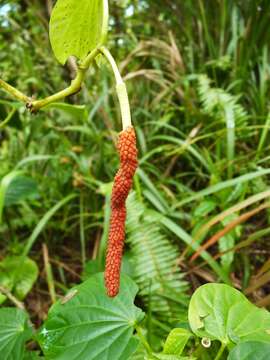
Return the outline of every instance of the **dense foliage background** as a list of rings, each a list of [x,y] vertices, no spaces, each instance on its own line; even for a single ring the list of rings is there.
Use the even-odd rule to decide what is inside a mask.
[[[127,244],[123,271],[133,276],[140,288],[139,302],[148,315],[148,340],[158,351],[162,335],[169,331],[171,323],[185,322],[189,295],[202,283],[221,281],[241,289],[256,305],[269,307],[270,252],[269,183],[269,76],[270,4],[268,0],[165,0],[110,1],[110,33],[108,45],[117,60],[128,87],[134,123],[137,131],[140,165],[128,203]],[[80,93],[66,100],[66,105],[58,104],[32,115],[1,90],[0,109],[0,176],[2,180],[0,188],[0,270],[0,285],[14,290],[14,286],[22,281],[12,273],[16,265],[15,256],[25,253],[38,265],[39,275],[31,291],[23,301],[37,326],[46,316],[48,308],[56,297],[63,296],[69,287],[92,274],[103,270],[108,224],[110,186],[118,164],[115,145],[121,122],[111,74],[105,65],[98,63],[89,73],[86,84]],[[43,97],[67,86],[74,75],[74,60],[63,68],[53,57],[48,38],[48,21],[53,2],[34,0],[0,1],[0,70],[2,78],[33,97]],[[199,249],[199,244],[206,244],[204,252]],[[24,293],[17,292],[18,298],[22,300]]]

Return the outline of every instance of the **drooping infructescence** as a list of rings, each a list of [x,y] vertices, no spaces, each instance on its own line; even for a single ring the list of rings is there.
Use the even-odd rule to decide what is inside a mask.
[[[113,297],[119,293],[121,263],[125,237],[126,201],[129,192],[132,186],[132,181],[138,164],[136,142],[136,136],[133,127],[129,127],[120,133],[117,146],[118,151],[120,158],[120,167],[114,179],[111,200],[111,210],[110,225],[106,257],[105,276],[105,284],[108,296]]]

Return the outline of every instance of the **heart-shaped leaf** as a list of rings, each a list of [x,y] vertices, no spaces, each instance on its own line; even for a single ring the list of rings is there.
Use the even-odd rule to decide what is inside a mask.
[[[235,347],[230,353],[228,359],[229,360],[269,360],[270,358],[270,343],[256,342],[244,342]]]
[[[139,322],[142,318],[142,311],[133,304],[135,296],[138,290],[136,284],[129,278],[122,273],[120,293],[114,298],[109,298],[105,292],[103,274],[96,274],[80,285],[75,287],[69,292],[64,300],[58,302],[50,309],[48,318],[38,335],[38,339],[47,360],[60,360],[64,359],[75,360],[126,360],[136,349],[138,345],[138,340],[133,334],[135,323]]]
[[[22,300],[27,294],[30,291],[38,276],[38,266],[34,261],[27,257],[23,259],[21,257],[13,256],[6,258],[0,262],[0,284],[5,288],[13,293],[18,299]],[[7,298],[0,294],[0,304]]]
[[[25,342],[31,338],[32,334],[32,329],[29,324],[29,319],[27,313],[22,310],[14,308],[0,308],[0,348],[1,360],[21,360],[24,358],[25,348]]]
[[[89,52],[104,42],[107,33],[108,13],[108,0],[58,0],[52,12],[49,31],[52,48],[56,57],[61,64],[64,64],[69,56],[75,56],[81,60],[85,58]]]
[[[270,313],[263,309],[258,308],[247,300],[247,298],[239,291],[225,284],[206,284],[196,290],[191,299],[189,307],[189,320],[192,331],[200,337],[205,337],[214,340],[219,340],[225,344],[232,343],[238,343],[241,341],[270,341]]]

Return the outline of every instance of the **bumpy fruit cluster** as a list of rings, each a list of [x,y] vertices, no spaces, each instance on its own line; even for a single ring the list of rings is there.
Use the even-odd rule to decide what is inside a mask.
[[[125,237],[126,201],[129,192],[132,186],[132,180],[138,165],[136,142],[136,136],[133,127],[130,127],[120,133],[117,147],[120,158],[120,167],[114,179],[111,201],[111,211],[109,235],[107,248],[105,272],[105,284],[108,296],[113,297],[119,293],[121,264]]]

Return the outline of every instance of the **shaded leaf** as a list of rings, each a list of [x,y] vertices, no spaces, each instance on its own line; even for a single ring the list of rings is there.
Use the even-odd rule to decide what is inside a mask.
[[[18,176],[12,181],[7,189],[5,196],[5,206],[9,206],[17,203],[22,200],[24,200],[30,198],[34,198],[38,196],[38,192],[37,183],[32,179],[28,177],[24,176]]]
[[[22,360],[24,356],[25,350],[25,342],[31,338],[32,334],[32,329],[29,324],[29,319],[27,313],[22,310],[14,308],[0,308],[0,346],[1,360]]]
[[[228,359],[229,360],[269,360],[270,356],[270,343],[256,342],[244,342],[235,347],[230,353]]]

